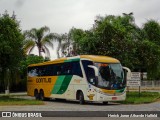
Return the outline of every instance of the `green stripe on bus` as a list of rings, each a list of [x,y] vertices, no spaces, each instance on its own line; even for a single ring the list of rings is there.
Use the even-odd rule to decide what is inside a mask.
[[[80,58],[76,58],[74,59],[70,59],[63,61],[66,62],[73,62],[80,61]]]
[[[67,75],[63,81],[62,85],[61,86],[61,87],[57,93],[58,94],[63,94],[67,89],[70,82],[72,78],[72,75]]]
[[[60,89],[63,82],[65,78],[65,76],[58,76],[58,77],[55,84],[53,89],[52,90],[52,94],[57,94],[57,93]]]
[[[125,89],[119,89],[121,90],[116,90],[116,93],[120,93],[124,92]]]

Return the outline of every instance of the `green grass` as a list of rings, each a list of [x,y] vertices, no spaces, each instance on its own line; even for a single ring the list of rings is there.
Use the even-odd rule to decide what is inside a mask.
[[[121,101],[117,103],[128,104],[138,104],[151,103],[156,101],[160,99],[160,93],[156,92],[141,92],[139,97],[139,92],[128,92],[126,98],[126,100],[125,101]]]
[[[11,96],[0,96],[0,106],[13,105],[42,105],[45,103],[42,101],[34,100],[30,100],[19,98],[14,98]]]

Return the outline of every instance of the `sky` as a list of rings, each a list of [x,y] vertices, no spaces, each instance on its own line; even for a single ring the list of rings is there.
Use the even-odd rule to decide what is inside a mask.
[[[84,30],[89,29],[93,26],[95,17],[98,15],[104,16],[107,15],[122,15],[122,13],[127,13],[133,12],[135,19],[135,23],[139,26],[141,27],[148,20],[153,19],[159,22],[160,22],[160,0],[0,0],[0,14],[3,14],[6,9],[10,15],[14,12],[15,12],[17,19],[22,22],[20,22],[20,26],[23,31],[25,30],[29,30],[33,28],[39,28],[43,26],[47,26],[49,27],[51,32],[60,34],[67,33],[72,27],[84,29]],[[51,59],[55,59],[56,57],[55,48]]]

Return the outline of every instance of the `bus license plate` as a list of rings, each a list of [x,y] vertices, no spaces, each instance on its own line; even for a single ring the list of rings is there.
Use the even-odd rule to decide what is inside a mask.
[[[112,97],[112,100],[117,100],[117,97]]]

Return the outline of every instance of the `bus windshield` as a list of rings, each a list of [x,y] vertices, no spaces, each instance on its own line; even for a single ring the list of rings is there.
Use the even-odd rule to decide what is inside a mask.
[[[101,88],[110,89],[116,90],[117,89],[121,89],[125,87],[126,82],[124,80],[124,75],[122,67],[120,63],[113,64],[112,62],[111,64],[105,63],[95,63],[95,67],[96,65],[99,71],[98,82],[97,86]]]

